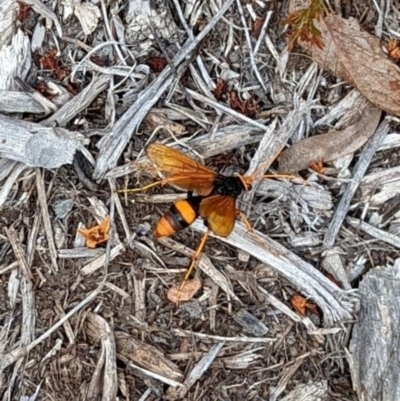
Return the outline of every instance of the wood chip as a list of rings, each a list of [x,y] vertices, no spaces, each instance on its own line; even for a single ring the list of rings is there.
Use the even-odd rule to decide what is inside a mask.
[[[360,399],[387,401],[398,400],[400,396],[400,390],[398,385],[399,369],[397,354],[393,349],[397,341],[397,334],[400,323],[400,309],[396,300],[400,299],[400,288],[398,284],[400,277],[400,262],[398,258],[393,266],[377,268],[370,271],[360,283],[359,290],[361,313],[353,328],[353,334],[349,350],[348,359],[352,373],[352,381]]]
[[[65,164],[72,164],[75,153],[83,144],[88,143],[80,134],[60,128],[48,128],[41,125],[21,120],[17,120],[4,116],[0,116],[0,124],[2,128],[0,131],[0,142],[2,145],[0,151],[0,157],[4,157],[13,160],[21,162],[32,167],[42,167],[48,169],[53,169],[61,166]]]
[[[164,354],[157,348],[136,339],[132,336],[123,332],[117,331],[114,333],[117,345],[117,353],[119,358],[126,362],[128,361],[132,361],[140,366],[157,374],[176,381],[182,381],[183,375],[179,368],[172,362],[164,356]]]
[[[340,228],[344,220],[350,206],[351,201],[365,174],[373,156],[379,147],[387,133],[389,132],[389,125],[385,119],[379,126],[373,137],[369,141],[362,152],[356,165],[354,168],[353,177],[352,181],[348,184],[327,230],[324,239],[324,247],[331,248],[335,242]]]
[[[260,337],[267,334],[268,329],[263,322],[262,322],[249,312],[244,309],[240,309],[234,316],[233,319],[242,327],[244,332],[256,337]]]

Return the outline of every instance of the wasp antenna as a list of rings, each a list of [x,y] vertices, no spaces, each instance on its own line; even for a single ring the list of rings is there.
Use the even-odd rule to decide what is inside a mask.
[[[140,188],[127,189],[117,190],[114,192],[119,193],[124,193],[135,192],[139,192],[146,191],[146,190],[159,185],[163,185],[164,181],[157,181]]]
[[[246,227],[248,232],[249,232],[253,231],[252,227],[247,217],[242,211],[238,210],[237,211],[237,215],[239,216]]]
[[[292,179],[299,178],[298,176],[282,174],[266,174],[268,175],[263,175],[262,178],[283,178]]]
[[[305,184],[309,185],[309,182],[308,182],[303,178],[300,176],[291,175],[281,174],[270,174],[268,175],[263,175],[262,178],[285,178],[291,180],[297,179],[301,181]]]
[[[249,176],[245,176],[239,175],[236,177],[238,177],[242,184],[244,189],[246,192],[250,190],[251,188],[250,189],[251,184],[254,180],[255,179]]]

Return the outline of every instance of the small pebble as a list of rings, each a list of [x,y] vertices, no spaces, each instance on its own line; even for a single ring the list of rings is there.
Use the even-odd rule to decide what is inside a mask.
[[[146,222],[139,224],[137,227],[136,232],[138,236],[143,236],[147,235],[150,231],[151,229],[151,225],[147,222]]]
[[[58,219],[64,219],[69,213],[72,210],[73,204],[72,200],[68,199],[58,199],[52,204],[52,208]]]

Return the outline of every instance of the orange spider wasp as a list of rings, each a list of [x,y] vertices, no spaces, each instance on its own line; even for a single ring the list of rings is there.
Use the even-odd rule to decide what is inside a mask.
[[[210,169],[181,152],[177,150],[159,143],[152,143],[146,147],[145,151],[149,159],[164,178],[141,188],[118,191],[119,192],[130,192],[143,191],[158,185],[164,185],[168,184],[189,193],[187,199],[176,201],[166,213],[160,219],[155,229],[154,234],[156,238],[172,235],[189,226],[200,216],[204,221],[208,229],[202,237],[199,245],[192,258],[191,263],[184,277],[182,284],[189,278],[197,260],[203,249],[210,232],[222,237],[228,237],[234,227],[236,216],[240,215],[250,231],[251,227],[245,216],[236,207],[236,200],[242,192],[250,190],[255,177],[242,175],[230,176],[225,176]]]

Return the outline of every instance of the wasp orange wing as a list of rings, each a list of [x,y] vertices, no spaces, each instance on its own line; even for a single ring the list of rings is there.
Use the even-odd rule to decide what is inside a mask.
[[[200,204],[200,216],[205,219],[210,230],[217,235],[223,237],[227,237],[232,231],[234,227],[236,215],[236,198],[222,195],[213,195],[203,199]]]
[[[203,165],[179,151],[161,144],[155,143],[146,146],[146,153],[149,158],[156,166],[159,172],[167,179],[169,184],[184,190],[194,192],[199,195],[206,196],[212,191],[217,174]]]

